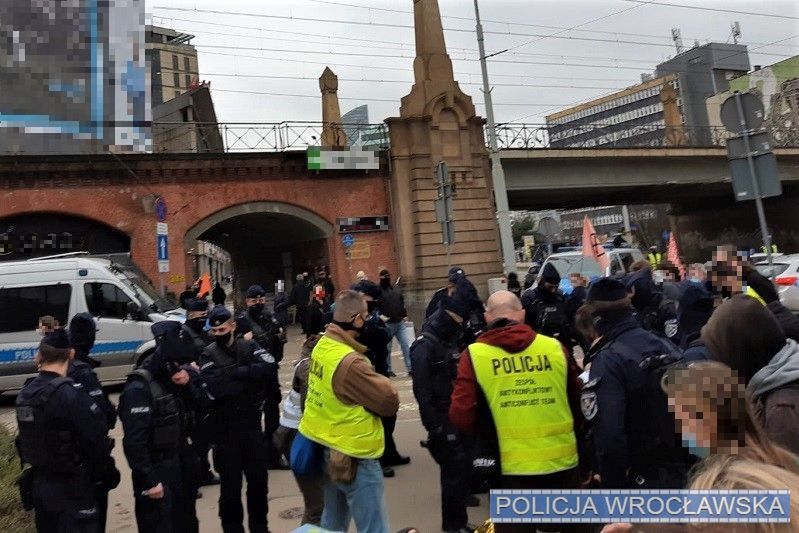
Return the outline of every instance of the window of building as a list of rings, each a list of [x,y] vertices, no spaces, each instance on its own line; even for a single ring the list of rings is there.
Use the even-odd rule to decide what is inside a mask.
[[[63,325],[67,324],[71,291],[71,286],[67,284],[58,284],[42,286],[11,288],[0,289],[0,333],[6,333],[26,331],[34,332],[38,325],[39,318],[45,315],[51,315]]]
[[[180,77],[179,73],[175,72],[173,74],[173,78],[174,86],[175,88],[179,88],[181,86],[180,81]]]
[[[190,72],[191,72],[191,62],[189,57],[188,56],[184,56],[184,69],[187,73]]]
[[[179,70],[179,63],[178,56],[175,54],[172,55],[173,70]]]
[[[128,304],[132,301],[124,292],[115,285],[108,283],[86,283],[84,286],[84,291],[87,307],[93,316],[98,317],[124,319],[128,318]]]
[[[192,83],[192,81],[191,76],[187,74],[185,77],[186,87],[190,87]]]

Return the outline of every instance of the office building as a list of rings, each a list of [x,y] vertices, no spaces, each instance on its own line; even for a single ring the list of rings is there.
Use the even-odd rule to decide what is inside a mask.
[[[342,115],[342,128],[345,132],[347,139],[347,144],[351,146],[351,145],[355,144],[359,137],[362,129],[369,124],[368,111],[368,105],[361,105]]]
[[[189,89],[180,95],[153,108],[153,143],[155,152],[192,152],[196,153],[223,152],[224,148],[223,140],[219,128],[211,95],[207,84],[202,84]]]
[[[146,52],[151,70],[152,105],[157,106],[182,94],[199,83],[199,76],[197,54],[196,48],[190,42],[195,36],[166,28],[154,26],[146,26]]]

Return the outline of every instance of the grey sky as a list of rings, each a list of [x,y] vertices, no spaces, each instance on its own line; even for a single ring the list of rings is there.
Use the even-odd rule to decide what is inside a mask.
[[[219,121],[242,122],[318,121],[322,118],[317,78],[328,64],[340,78],[339,89],[342,113],[364,102],[369,105],[371,123],[399,113],[399,99],[410,91],[414,51],[413,28],[380,26],[379,24],[412,26],[412,0],[230,0],[147,0],[147,11],[155,23],[196,35],[201,78],[210,81]],[[705,0],[653,0],[658,2],[780,15],[790,19],[642,4],[630,0],[550,1],[480,0],[480,7],[486,33],[486,48],[488,53],[525,44],[489,60],[497,121],[543,122],[546,114],[639,82],[641,73],[653,71],[657,63],[676,54],[670,37],[671,27],[679,27],[686,48],[695,41],[731,42],[730,25],[735,19],[741,23],[742,43],[749,45],[751,65],[768,65],[799,53],[799,3],[794,0],[725,1]],[[479,114],[484,115],[472,0],[440,0],[446,40],[457,79],[473,98]],[[163,7],[250,13],[246,16],[163,9]],[[276,18],[285,16],[318,19],[361,22],[357,25]],[[570,31],[561,31],[613,13],[618,13]],[[251,76],[296,77],[311,79],[283,79]],[[487,21],[511,21],[525,25],[511,25]],[[657,43],[652,45],[615,42]],[[370,6],[373,10],[348,6]],[[381,83],[373,80],[402,81]]]

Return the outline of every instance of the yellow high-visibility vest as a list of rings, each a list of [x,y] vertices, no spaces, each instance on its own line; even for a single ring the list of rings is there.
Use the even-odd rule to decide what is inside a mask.
[[[647,259],[650,264],[653,268],[655,268],[661,263],[662,259],[662,254],[658,252],[654,253],[650,252],[647,257]]]
[[[539,334],[526,349],[518,353],[509,353],[498,347],[478,342],[468,347],[477,380],[487,400],[497,432],[502,473],[506,475],[543,475],[577,467],[578,458],[573,418],[568,400],[567,385],[568,370],[562,346],[557,340]]]
[[[774,254],[778,253],[778,248],[776,244],[772,244],[771,247],[772,254]],[[767,249],[765,245],[764,244],[761,248],[762,253],[767,253]]]
[[[299,425],[299,431],[306,437],[329,448],[358,459],[375,459],[381,457],[384,451],[384,432],[381,420],[377,415],[369,412],[361,405],[347,405],[340,401],[334,393],[332,383],[333,374],[342,359],[354,351],[351,347],[324,334],[311,354],[308,387],[304,412]]]
[[[765,301],[755,290],[750,287],[746,287],[745,295],[751,297],[755,299],[763,305],[765,306],[767,305]]]

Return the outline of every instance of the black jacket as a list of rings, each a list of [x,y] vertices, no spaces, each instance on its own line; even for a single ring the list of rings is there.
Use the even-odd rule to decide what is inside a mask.
[[[314,299],[308,307],[305,317],[305,331],[309,334],[314,334],[321,333],[323,330],[326,322],[325,315],[325,311],[322,305]]]
[[[387,328],[381,319],[375,315],[371,315],[365,324],[364,329],[358,337],[358,341],[367,347],[366,355],[374,367],[376,372],[384,376],[388,376],[388,343],[391,338]]]
[[[273,316],[283,328],[289,324],[288,309],[291,305],[288,296],[284,293],[277,293],[273,303]]]
[[[592,363],[589,380],[583,388],[582,399],[583,414],[590,424],[603,488],[616,489],[624,488],[683,488],[688,467],[688,456],[682,448],[676,432],[674,416],[668,410],[667,399],[660,386],[660,379],[665,366],[641,364],[644,360],[655,361],[649,357],[668,356],[663,362],[676,363],[683,360],[682,352],[669,341],[641,328],[636,319],[630,316],[610,326],[598,343],[593,346],[588,356]],[[636,478],[645,482],[639,487]]]
[[[381,288],[382,296],[382,301],[380,305],[380,309],[382,314],[388,317],[389,321],[393,323],[399,322],[407,316],[407,312],[405,307],[404,298],[400,289],[390,286],[387,288]]]
[[[71,378],[74,382],[80,384],[83,390],[87,393],[100,409],[105,419],[108,431],[115,426],[117,416],[116,408],[102,388],[98,378],[91,365],[84,360],[78,359],[76,354],[76,358],[69,365],[67,376]]]
[[[212,300],[215,305],[224,305],[226,298],[226,294],[224,290],[221,286],[217,285],[212,291]]]
[[[306,308],[309,304],[311,288],[303,282],[297,282],[292,289],[289,298],[289,303],[299,308]]]

